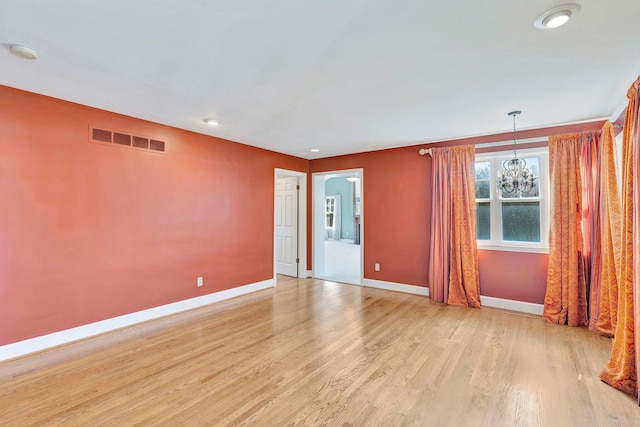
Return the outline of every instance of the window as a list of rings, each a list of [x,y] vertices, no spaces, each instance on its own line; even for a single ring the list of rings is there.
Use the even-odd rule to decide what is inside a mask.
[[[535,177],[536,186],[529,194],[503,196],[497,189],[497,175],[504,161],[513,158],[513,151],[476,155],[475,170],[476,232],[478,247],[482,249],[511,250],[515,251],[542,252],[548,251],[549,194],[548,187],[548,149],[518,150],[518,157],[525,160],[528,167]]]
[[[334,227],[335,204],[335,197],[331,196],[327,196],[325,200],[325,227],[331,229],[335,228]]]

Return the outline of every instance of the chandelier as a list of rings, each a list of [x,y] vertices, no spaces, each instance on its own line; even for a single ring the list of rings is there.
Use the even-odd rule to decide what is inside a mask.
[[[504,196],[516,197],[522,194],[527,194],[536,186],[535,182],[535,178],[531,170],[526,167],[526,160],[517,158],[516,145],[516,116],[522,113],[520,111],[512,111],[507,114],[513,117],[513,130],[514,152],[514,158],[503,161],[502,168],[498,173],[497,189]]]

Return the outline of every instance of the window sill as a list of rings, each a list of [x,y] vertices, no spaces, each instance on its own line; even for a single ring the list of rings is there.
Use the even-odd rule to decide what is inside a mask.
[[[549,247],[535,247],[519,246],[497,245],[483,244],[477,243],[477,250],[503,251],[512,252],[536,253],[540,253],[549,254]]]

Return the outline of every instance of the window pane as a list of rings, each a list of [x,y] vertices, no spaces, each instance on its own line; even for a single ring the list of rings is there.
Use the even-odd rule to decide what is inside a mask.
[[[502,230],[503,240],[508,241],[533,242],[540,242],[540,206],[539,202],[504,202],[502,205]]]
[[[539,175],[539,164],[540,162],[538,157],[528,157],[526,158],[520,158],[526,163],[526,167],[531,171],[532,175],[536,178],[534,182],[535,186],[527,193],[518,194],[517,192],[506,194],[500,194],[500,199],[508,199],[531,198],[536,198],[540,197],[539,184],[540,186]],[[503,167],[501,163],[501,168]]]
[[[475,184],[476,187],[475,192],[475,198],[478,199],[489,199],[490,197],[490,182],[488,181],[476,181]]]
[[[490,178],[490,164],[489,160],[484,162],[475,162],[475,179],[478,180],[489,180]]]
[[[527,193],[522,193],[520,196],[519,194],[515,192],[508,194],[500,194],[500,198],[503,199],[507,199],[530,198],[537,198],[540,196],[539,191],[539,181],[537,178],[535,181],[535,186]]]
[[[500,193],[500,198],[503,199],[518,199],[518,194],[514,191],[513,193],[501,194]]]
[[[539,183],[540,185],[539,176],[539,157],[531,157],[529,158],[523,158],[526,162],[526,166],[532,173],[536,180],[534,181],[535,185],[533,189],[530,192],[522,194],[522,198],[536,198],[540,196],[539,189]]]
[[[490,181],[489,183],[490,175],[490,162],[485,161],[483,162],[475,162],[475,197],[478,199],[488,199],[491,197],[490,188]]]
[[[333,228],[333,224],[334,214],[332,213],[327,213],[325,217],[326,217],[326,221],[325,226],[329,228]]]
[[[476,240],[490,240],[491,236],[490,235],[491,226],[490,219],[490,203],[476,203]]]
[[[534,176],[537,177],[539,176],[539,158],[537,157],[529,157],[524,159],[526,162],[526,167],[530,169]]]
[[[540,196],[539,191],[539,180],[537,179],[534,181],[535,185],[528,193],[524,193],[520,196],[523,198],[537,198]]]

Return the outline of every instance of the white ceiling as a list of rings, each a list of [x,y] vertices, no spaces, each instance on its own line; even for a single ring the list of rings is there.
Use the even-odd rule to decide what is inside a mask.
[[[640,0],[578,0],[582,10],[565,26],[552,30],[539,30],[532,25],[539,14],[564,2],[543,0],[462,0],[437,2],[425,0],[107,0],[0,0],[0,44],[25,44],[40,53],[36,62],[16,58],[5,48],[0,49],[0,84],[305,158],[314,158],[509,131],[513,125],[506,112],[521,108],[518,130],[612,117],[626,102],[626,91],[640,72]],[[217,118],[221,125],[215,129],[202,122],[205,117]]]

